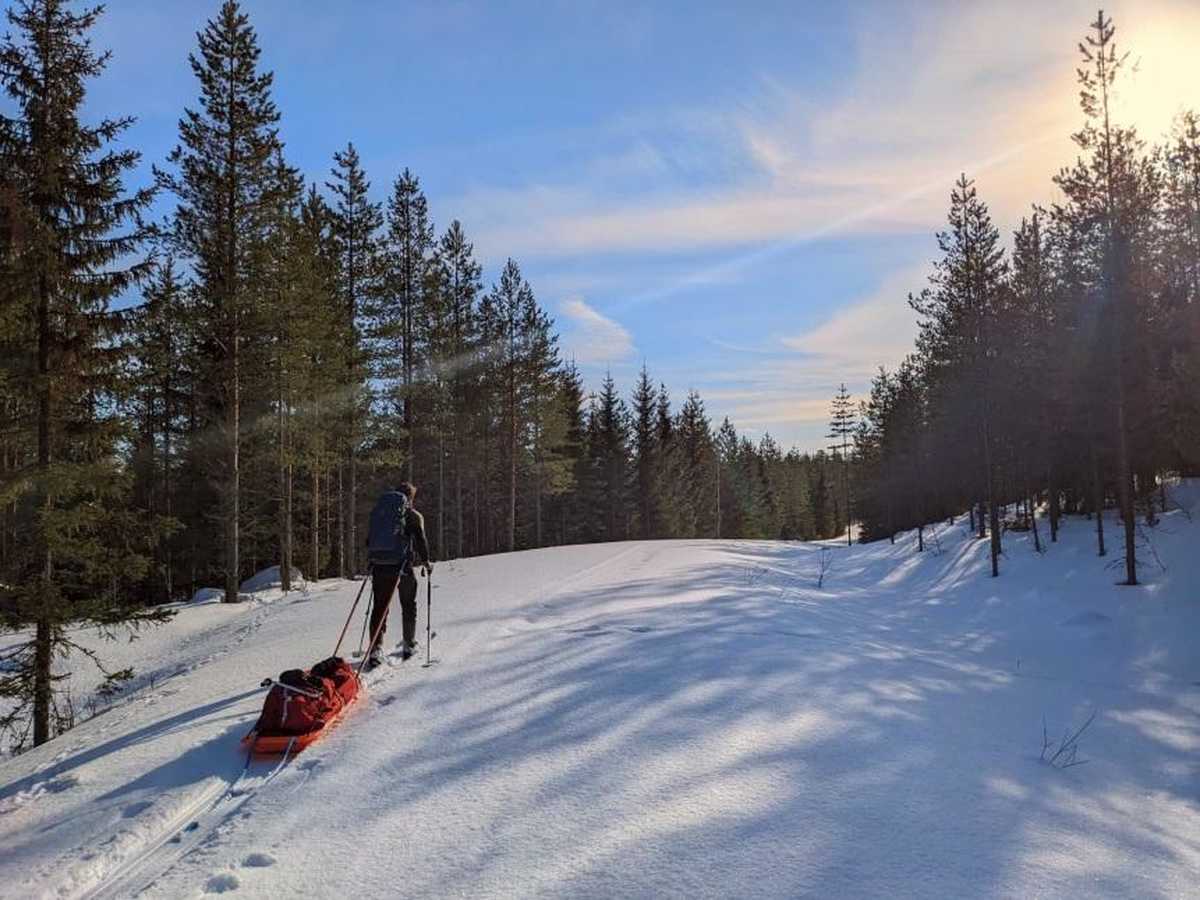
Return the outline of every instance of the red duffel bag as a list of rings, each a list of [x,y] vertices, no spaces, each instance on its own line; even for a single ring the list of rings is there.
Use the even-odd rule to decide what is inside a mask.
[[[342,659],[333,657],[317,664],[310,670],[293,669],[283,672],[268,693],[254,733],[260,736],[283,735],[305,735],[323,728],[357,695],[358,682],[353,669]]]

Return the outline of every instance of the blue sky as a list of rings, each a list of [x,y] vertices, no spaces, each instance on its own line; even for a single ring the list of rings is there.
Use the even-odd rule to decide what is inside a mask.
[[[689,388],[700,390],[714,419],[727,415],[752,438],[770,431],[784,446],[822,447],[829,399],[841,381],[860,396],[878,364],[894,366],[909,348],[915,327],[904,297],[922,286],[954,178],[963,170],[976,178],[1000,225],[1010,229],[1030,204],[1054,199],[1050,175],[1074,156],[1068,133],[1077,126],[1074,47],[1095,12],[1094,0],[1008,3],[501,3],[246,0],[268,68],[273,70],[288,155],[312,180],[325,181],[333,152],[354,141],[380,200],[406,165],[421,178],[439,231],[458,217],[473,240],[489,283],[509,255],[516,259],[562,332],[564,354],[578,359],[592,387],[610,369],[626,393],[643,361],[679,403]],[[115,57],[89,98],[92,112],[138,116],[127,140],[144,152],[145,172],[172,149],[181,110],[198,95],[186,58],[218,0],[112,0],[94,38]],[[1121,97],[1122,113],[1152,138],[1164,131],[1181,104],[1200,106],[1200,93],[1187,36],[1200,33],[1200,6],[1184,0],[1109,3],[1121,41],[1141,63]]]

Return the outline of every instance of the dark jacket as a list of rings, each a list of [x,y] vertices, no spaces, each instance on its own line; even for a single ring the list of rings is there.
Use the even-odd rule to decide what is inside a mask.
[[[410,506],[407,511],[404,529],[404,533],[408,540],[410,551],[408,555],[408,561],[404,568],[405,573],[410,575],[413,571],[414,561],[419,559],[421,564],[432,562],[425,532],[423,515]]]

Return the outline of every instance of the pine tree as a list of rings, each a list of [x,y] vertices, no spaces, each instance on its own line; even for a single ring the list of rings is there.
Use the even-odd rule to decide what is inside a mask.
[[[522,324],[524,312],[533,301],[531,288],[521,275],[518,265],[509,258],[501,274],[500,280],[483,300],[480,310],[482,329],[481,335],[488,359],[487,373],[484,377],[500,400],[499,415],[486,417],[498,424],[502,435],[499,458],[503,461],[508,498],[503,515],[505,523],[502,546],[510,552],[516,548],[517,516],[517,477],[520,458],[523,415],[522,398],[522,378],[527,370],[527,361],[523,338]]]
[[[361,337],[360,320],[368,311],[379,287],[380,250],[377,234],[383,223],[381,206],[369,200],[370,185],[353,143],[349,143],[345,151],[334,154],[333,181],[327,183],[335,198],[331,217],[332,233],[337,261],[337,285],[343,314],[339,329],[344,336],[346,368],[344,384],[343,464],[339,471],[339,484],[344,486],[338,502],[339,509],[338,572],[341,578],[358,571],[361,551],[357,530],[358,464],[363,420],[369,402],[363,395],[368,362]]]
[[[850,441],[856,429],[854,406],[843,382],[832,402],[830,431],[827,437],[835,441],[828,449],[838,454],[842,468],[843,508],[846,526],[846,538],[848,546],[852,543],[851,534],[850,491],[850,457],[849,453]]]
[[[349,370],[349,343],[345,338],[345,311],[338,297],[338,246],[333,234],[333,212],[312,185],[301,204],[289,238],[289,276],[299,321],[294,340],[298,343],[291,384],[296,401],[291,439],[294,462],[307,471],[308,493],[308,564],[312,578],[321,576],[333,555],[329,540],[323,539],[323,480],[327,482],[333,468],[345,461],[329,434],[344,422],[345,373]],[[333,510],[326,508],[326,518],[330,518]]]
[[[539,307],[531,289],[522,291],[522,304],[519,324],[521,337],[521,403],[523,419],[527,422],[527,440],[533,473],[533,515],[532,532],[533,546],[543,546],[543,512],[544,498],[548,490],[552,490],[558,462],[547,453],[555,441],[559,423],[556,396],[560,366],[556,336],[553,331],[553,320]]]
[[[212,426],[217,447],[207,461],[208,475],[219,487],[223,530],[225,601],[237,602],[240,571],[241,457],[245,351],[251,337],[256,295],[252,280],[256,255],[260,253],[279,185],[273,165],[280,146],[277,130],[279,114],[271,98],[273,74],[257,70],[260,51],[253,28],[235,0],[227,0],[198,36],[200,53],[188,57],[201,90],[199,109],[187,109],[179,124],[179,144],[167,158],[174,171],[156,170],[159,186],[176,196],[178,202],[167,241],[177,258],[191,265],[196,279],[195,304],[204,360],[202,413]]]
[[[1068,199],[1059,213],[1073,220],[1077,228],[1087,231],[1094,256],[1089,264],[1099,305],[1095,312],[1097,397],[1108,400],[1093,414],[1100,421],[1111,420],[1116,446],[1116,476],[1124,533],[1126,584],[1137,585],[1134,463],[1130,444],[1143,388],[1138,383],[1145,338],[1146,290],[1139,290],[1140,271],[1147,263],[1140,241],[1152,226],[1157,184],[1150,161],[1142,155],[1142,145],[1134,129],[1120,127],[1111,120],[1111,93],[1128,57],[1117,52],[1113,22],[1100,11],[1080,49],[1083,64],[1078,70],[1081,108],[1086,124],[1072,137],[1086,156],[1054,179]]]
[[[1160,250],[1164,306],[1159,379],[1163,387],[1160,402],[1165,428],[1164,443],[1170,448],[1166,466],[1186,476],[1200,475],[1200,393],[1195,388],[1200,382],[1200,113],[1188,111],[1180,115],[1174,126],[1164,158],[1164,183],[1163,242]]]
[[[954,420],[976,438],[970,445],[982,464],[982,477],[976,482],[978,494],[987,500],[993,577],[999,574],[1000,541],[996,429],[997,360],[1003,349],[997,322],[1009,271],[998,231],[993,224],[986,205],[979,199],[974,183],[963,174],[954,186],[948,218],[949,229],[937,237],[943,256],[936,264],[930,287],[909,302],[922,318],[917,346],[929,370],[934,390],[940,393]],[[981,512],[980,537],[985,533]]]
[[[399,362],[399,400],[402,408],[406,447],[406,474],[411,482],[415,477],[415,439],[416,429],[414,376],[419,365],[419,320],[434,239],[434,228],[429,220],[427,201],[420,189],[419,180],[406,168],[395,182],[388,203],[388,246],[389,272],[387,281],[388,311],[386,332],[390,339],[389,357],[392,363]]]
[[[1006,431],[1013,436],[1020,450],[1019,479],[1029,512],[1029,524],[1033,532],[1036,549],[1041,550],[1040,535],[1034,510],[1034,483],[1045,476],[1049,503],[1051,542],[1056,541],[1060,514],[1054,447],[1060,426],[1061,406],[1053,347],[1061,335],[1061,325],[1054,302],[1055,293],[1047,241],[1043,233],[1041,212],[1035,209],[1031,217],[1022,221],[1014,236],[1012,287],[1012,303],[1005,326],[1010,350],[1007,369],[1003,380],[1007,388],[1002,418],[1010,424]]]
[[[0,84],[10,99],[10,113],[0,113],[0,166],[7,196],[6,231],[0,250],[0,386],[17,416],[5,423],[25,465],[3,473],[0,501],[15,508],[16,541],[7,550],[0,578],[0,608],[6,628],[33,628],[32,636],[7,648],[0,659],[0,697],[15,701],[0,719],[0,731],[13,731],[13,745],[22,746],[31,726],[33,743],[40,745],[71,724],[69,711],[57,706],[53,661],[77,649],[100,665],[99,656],[75,643],[67,626],[85,622],[106,629],[165,621],[165,612],[137,608],[135,588],[147,571],[154,532],[127,502],[129,480],[115,456],[123,424],[111,413],[119,390],[120,356],[112,350],[122,322],[109,308],[113,299],[148,274],[140,215],[152,198],[149,189],[126,194],[122,179],[139,161],[136,151],[113,147],[132,123],[131,118],[107,119],[90,126],[81,119],[89,81],[100,75],[109,56],[94,52],[88,36],[102,10],[74,13],[60,0],[19,0],[6,14],[13,33],[0,42]],[[130,672],[107,673],[116,680]]]
[[[437,266],[440,284],[447,308],[447,329],[436,366],[449,382],[449,393],[451,433],[451,457],[454,481],[454,510],[456,555],[462,557],[465,552],[464,484],[467,461],[465,453],[473,402],[472,380],[476,375],[478,346],[477,299],[482,289],[481,268],[473,256],[473,247],[467,240],[460,223],[455,219],[440,241],[437,252]]]

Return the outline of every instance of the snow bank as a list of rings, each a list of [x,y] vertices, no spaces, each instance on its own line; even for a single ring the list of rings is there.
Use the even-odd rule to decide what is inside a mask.
[[[203,587],[196,590],[190,602],[190,605],[201,605],[222,602],[225,595],[224,589],[209,587]]]
[[[239,589],[241,593],[250,594],[281,587],[281,566],[277,565],[259,571],[241,583]],[[303,587],[306,583],[300,570],[292,566],[291,573],[291,583],[294,590]]]

